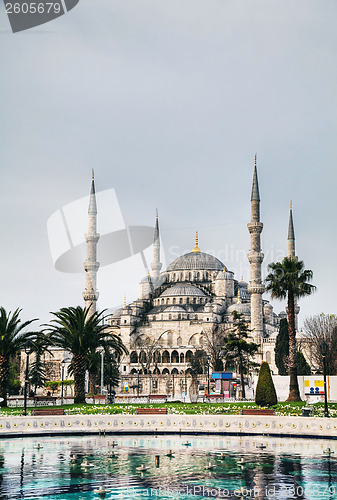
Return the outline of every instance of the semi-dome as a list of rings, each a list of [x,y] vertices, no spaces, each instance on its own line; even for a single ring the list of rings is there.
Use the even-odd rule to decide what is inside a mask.
[[[192,285],[188,284],[178,284],[166,289],[160,296],[161,297],[182,296],[196,296],[205,297],[206,295],[203,291],[196,287]]]
[[[179,257],[168,266],[167,271],[199,270],[221,271],[225,269],[227,271],[223,263],[215,257],[209,254],[200,251],[198,252],[191,252]]]
[[[227,308],[227,313],[231,313],[235,310],[237,313],[244,314],[249,314],[250,312],[250,307],[249,303],[237,303],[233,304]]]
[[[171,305],[173,306],[170,306],[166,308],[165,308],[164,312],[166,313],[167,312],[186,312],[184,308],[180,306],[175,305]]]

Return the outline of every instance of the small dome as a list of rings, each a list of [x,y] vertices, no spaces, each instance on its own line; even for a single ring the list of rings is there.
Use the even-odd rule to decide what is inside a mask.
[[[267,303],[264,305],[264,309],[270,311],[270,313],[273,309],[273,306],[269,303]]]
[[[167,271],[195,270],[209,270],[222,271],[225,267],[223,263],[215,257],[209,254],[202,252],[191,252],[179,257],[168,266]]]
[[[150,283],[154,284],[156,280],[151,276],[148,275],[144,277],[140,282],[141,283]]]
[[[184,308],[180,306],[175,305],[167,307],[164,311],[165,313],[168,312],[186,312]]]
[[[118,309],[115,311],[114,312],[112,315],[113,318],[120,318],[123,312],[123,309],[121,308],[119,309]]]
[[[250,314],[250,304],[248,303],[237,303],[233,304],[227,308],[227,313],[232,313],[234,310],[242,314]]]
[[[190,284],[177,284],[165,290],[160,296],[161,297],[182,296],[195,296],[206,297],[206,295],[203,291],[196,287]]]

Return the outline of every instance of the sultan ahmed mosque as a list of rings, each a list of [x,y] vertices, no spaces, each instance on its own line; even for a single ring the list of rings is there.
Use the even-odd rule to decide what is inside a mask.
[[[154,233],[153,256],[150,273],[141,280],[139,287],[139,298],[114,312],[108,323],[107,329],[120,336],[129,352],[120,362],[121,381],[116,393],[123,393],[123,388],[131,394],[172,394],[176,396],[187,393],[191,357],[196,350],[204,349],[220,328],[224,331],[232,327],[233,311],[241,313],[251,329],[252,340],[260,346],[255,362],[268,361],[274,374],[278,374],[274,359],[275,340],[281,318],[286,316],[285,312],[276,315],[271,304],[263,296],[265,290],[261,276],[261,267],[264,257],[261,247],[261,234],[264,226],[260,219],[260,198],[257,168],[255,159],[251,196],[251,217],[247,226],[250,237],[250,249],[247,256],[250,266],[250,283],[237,279],[225,263],[200,249],[197,234],[194,248],[190,252],[180,256],[163,271],[160,259],[160,233],[158,212],[156,217]],[[96,285],[99,266],[96,255],[99,236],[96,231],[97,210],[93,177],[90,196],[88,232],[86,236],[87,246],[87,259],[84,265],[86,273],[86,286],[83,296],[86,306],[95,312],[98,296]],[[295,239],[292,210],[290,206],[288,241],[288,256],[295,257]],[[296,304],[296,326],[300,308]],[[223,370],[234,369],[225,365]]]

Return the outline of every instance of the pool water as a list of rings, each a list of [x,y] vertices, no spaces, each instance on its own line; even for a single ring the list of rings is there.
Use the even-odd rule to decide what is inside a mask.
[[[107,499],[124,500],[155,498],[162,500],[187,500],[208,498],[309,499],[337,499],[337,441],[284,438],[221,436],[204,437],[198,436],[100,436],[79,437],[44,437],[4,439],[0,441],[0,500],[22,499],[69,500]],[[107,490],[105,497],[94,492],[101,487]]]

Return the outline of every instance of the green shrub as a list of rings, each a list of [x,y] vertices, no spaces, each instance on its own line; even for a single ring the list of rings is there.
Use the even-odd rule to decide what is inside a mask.
[[[269,366],[268,362],[262,362],[259,373],[258,383],[257,384],[255,396],[255,401],[258,406],[268,407],[277,404],[277,397]]]

